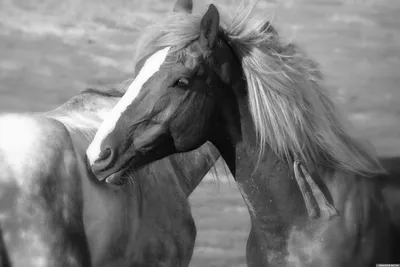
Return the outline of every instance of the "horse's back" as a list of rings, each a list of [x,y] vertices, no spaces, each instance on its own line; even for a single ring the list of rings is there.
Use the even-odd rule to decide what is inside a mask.
[[[79,262],[86,262],[85,239],[84,232],[76,229],[84,229],[78,224],[81,224],[80,189],[79,178],[75,168],[76,162],[73,145],[67,129],[61,122],[43,116],[24,114],[2,114],[0,119],[0,200],[1,225],[4,235],[4,239],[12,266],[80,266]],[[70,195],[77,196],[71,199]]]

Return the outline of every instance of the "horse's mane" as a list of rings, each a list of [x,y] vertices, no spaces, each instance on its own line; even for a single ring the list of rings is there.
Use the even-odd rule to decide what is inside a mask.
[[[227,40],[235,52],[242,65],[243,71],[247,81],[248,99],[253,120],[260,144],[260,154],[268,146],[279,156],[291,162],[296,157],[309,167],[316,169],[320,165],[333,167],[361,174],[371,174],[384,172],[373,152],[369,151],[367,147],[350,136],[345,129],[338,113],[323,84],[323,78],[316,63],[295,45],[291,43],[285,43],[279,39],[275,31],[263,31],[262,28],[267,20],[254,21],[251,17],[252,12],[257,4],[253,3],[247,7],[241,6],[231,18],[222,12],[220,35]],[[138,39],[136,51],[136,61],[145,55],[170,45],[173,51],[184,51],[187,46],[199,38],[202,14],[178,14],[174,13],[166,15],[165,19],[149,26]]]
[[[122,97],[124,93],[114,88],[107,88],[106,90],[98,88],[88,88],[84,90],[78,95],[81,96],[86,94],[99,95],[97,96],[112,97]]]

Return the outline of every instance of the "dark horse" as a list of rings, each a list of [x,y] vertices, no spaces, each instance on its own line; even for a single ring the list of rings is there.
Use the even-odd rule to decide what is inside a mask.
[[[104,186],[95,179],[86,164],[85,151],[103,120],[121,98],[127,86],[122,86],[120,91],[116,90],[101,91],[89,89],[74,97],[57,109],[43,113],[17,114],[0,114],[0,208],[2,233],[0,243],[0,266],[83,266],[188,266],[193,252],[196,234],[196,229],[187,198],[220,156],[210,143],[193,152],[169,157],[128,173],[125,187]],[[186,9],[178,0],[175,10]]]
[[[377,263],[392,263],[400,259],[393,222],[394,205],[388,208],[383,199],[386,175],[376,156],[366,146],[349,135],[345,129],[338,114],[323,85],[323,80],[316,63],[292,43],[285,44],[264,20],[257,23],[250,18],[255,4],[241,9],[229,20],[220,18],[218,9],[212,4],[204,15],[172,14],[145,30],[138,44],[136,69],[140,70],[129,90],[104,122],[86,152],[93,172],[99,180],[112,184],[122,182],[128,168],[137,168],[171,154],[189,151],[209,141],[215,145],[231,170],[249,210],[251,218],[251,230],[247,246],[247,261],[249,266],[323,266],[327,267],[348,266],[373,266]]]

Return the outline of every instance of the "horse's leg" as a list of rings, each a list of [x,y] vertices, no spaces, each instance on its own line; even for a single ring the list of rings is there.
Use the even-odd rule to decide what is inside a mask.
[[[7,250],[5,242],[4,243],[3,232],[1,228],[0,229],[0,267],[9,267],[13,266],[11,265]]]

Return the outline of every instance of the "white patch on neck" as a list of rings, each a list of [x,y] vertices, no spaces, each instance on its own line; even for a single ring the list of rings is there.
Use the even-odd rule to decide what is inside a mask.
[[[86,152],[90,165],[94,164],[94,163],[98,158],[100,154],[101,150],[101,143],[114,129],[118,120],[127,107],[132,103],[139,93],[143,85],[158,71],[160,67],[164,62],[171,47],[167,47],[163,49],[158,51],[148,58],[137,76],[121,99],[116,105],[103,122],[100,126],[93,140],[89,146]]]

